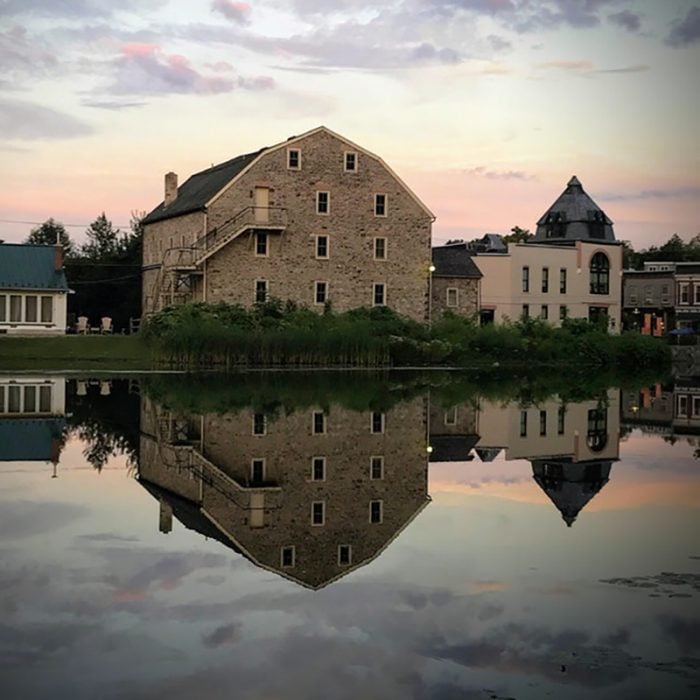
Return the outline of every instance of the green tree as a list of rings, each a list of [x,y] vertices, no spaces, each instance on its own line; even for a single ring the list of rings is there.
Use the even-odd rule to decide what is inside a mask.
[[[86,231],[87,242],[81,248],[81,252],[82,256],[92,261],[104,261],[121,252],[125,244],[125,237],[119,229],[115,229],[112,223],[103,212],[96,220],[92,222]]]
[[[75,251],[75,247],[63,224],[50,217],[42,224],[32,229],[25,243],[33,245],[55,245],[58,241],[63,247],[66,257],[70,257],[74,255]]]
[[[503,237],[503,241],[506,243],[524,243],[528,241],[533,238],[533,234],[527,229],[523,229],[517,225],[511,228],[511,233]]]

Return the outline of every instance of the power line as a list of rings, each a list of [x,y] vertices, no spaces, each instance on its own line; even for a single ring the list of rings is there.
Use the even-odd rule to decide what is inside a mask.
[[[132,275],[116,278],[109,278],[101,280],[96,280],[74,281],[69,282],[69,286],[99,284],[111,283],[118,282],[140,278],[140,275]]]
[[[0,219],[0,223],[35,225],[43,225],[47,221],[34,221],[18,220]],[[87,228],[91,226],[93,222],[86,224],[66,223],[55,220],[55,223],[67,227]],[[117,224],[111,223],[118,228],[129,228],[131,224]]]

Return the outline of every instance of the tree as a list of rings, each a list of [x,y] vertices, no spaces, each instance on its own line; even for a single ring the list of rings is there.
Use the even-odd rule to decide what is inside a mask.
[[[517,225],[511,228],[511,233],[503,237],[503,241],[506,243],[524,243],[528,241],[533,238],[533,234],[527,229],[523,229]]]
[[[63,246],[65,257],[70,257],[74,255],[75,251],[75,247],[67,232],[63,224],[50,217],[42,224],[32,229],[25,243],[33,245],[54,245],[58,242]]]
[[[123,249],[125,242],[125,236],[121,235],[119,228],[115,230],[111,222],[103,212],[96,220],[92,222],[86,231],[87,242],[81,248],[81,255],[93,261],[102,261],[118,254]]]

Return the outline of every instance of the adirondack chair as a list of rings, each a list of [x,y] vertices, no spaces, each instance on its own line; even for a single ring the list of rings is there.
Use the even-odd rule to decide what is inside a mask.
[[[77,320],[76,333],[79,334],[87,334],[89,331],[88,317],[83,316],[79,316]]]
[[[113,332],[112,321],[112,317],[102,317],[101,320],[100,334],[112,334]]]

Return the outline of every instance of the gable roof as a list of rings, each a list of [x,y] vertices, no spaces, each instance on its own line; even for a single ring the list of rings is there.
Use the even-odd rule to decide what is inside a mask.
[[[254,152],[238,156],[230,160],[194,174],[187,179],[178,189],[177,198],[167,207],[162,202],[144,218],[142,223],[148,224],[205,209],[208,202],[234,178],[256,159],[266,148]]]
[[[435,216],[427,207],[386,163],[383,159],[324,126],[319,126],[300,135],[291,137],[284,141],[269,147],[264,147],[254,152],[238,156],[230,160],[194,174],[183,185],[178,188],[176,200],[166,208],[162,202],[144,218],[143,223],[148,224],[197,211],[203,211],[261,156],[292,145],[318,132],[324,132],[345,143],[352,149],[374,159],[384,166],[407,192],[416,203],[434,220]]]
[[[483,275],[475,263],[466,243],[456,244],[432,248],[432,261],[435,268],[432,276],[436,277],[467,278],[480,279]]]
[[[23,289],[61,291],[68,292],[68,286],[64,270],[55,270],[55,246],[49,245],[7,244],[0,244],[0,289]]]

